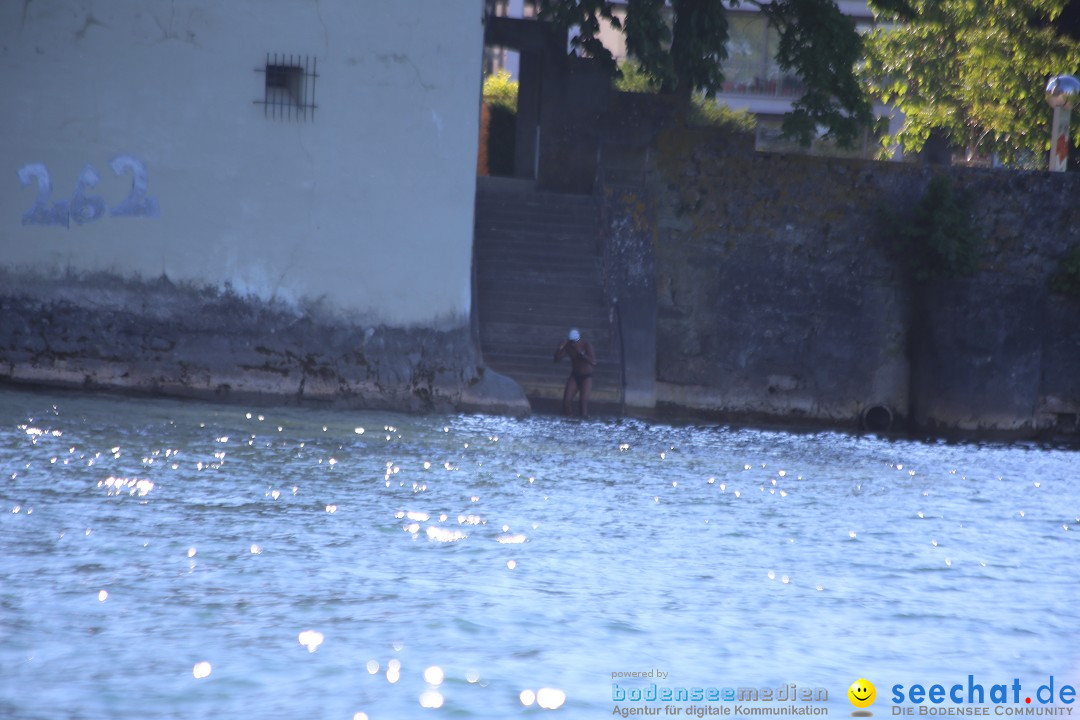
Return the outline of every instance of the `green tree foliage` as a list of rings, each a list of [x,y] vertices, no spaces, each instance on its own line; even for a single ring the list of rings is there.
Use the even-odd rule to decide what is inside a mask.
[[[483,86],[483,99],[488,108],[487,145],[487,166],[490,174],[500,176],[512,176],[514,172],[517,112],[519,82],[513,81],[509,71],[501,70],[485,78]]]
[[[689,108],[688,121],[689,125],[724,127],[734,131],[753,132],[756,128],[756,118],[746,109],[735,110],[709,99],[702,95],[697,97]]]
[[[784,124],[785,131],[807,145],[822,130],[841,145],[849,146],[858,135],[859,129],[872,121],[871,105],[854,72],[861,55],[861,41],[852,20],[841,13],[834,0],[636,0],[627,0],[624,23],[616,17],[610,0],[541,0],[541,17],[575,32],[572,49],[597,59],[614,73],[618,72],[611,54],[598,38],[603,19],[625,33],[628,54],[658,83],[662,92],[679,93],[689,99],[699,92],[711,98],[723,85],[728,36],[727,7],[753,6],[759,9],[777,29],[781,40],[777,59],[781,68],[799,76],[806,87],[805,95],[796,101]],[[879,0],[895,9],[905,9],[906,0]]]
[[[1007,165],[1045,164],[1049,143],[1050,111],[1044,100],[1044,88],[1050,76],[1080,71],[1080,42],[1064,33],[1057,22],[1068,0],[912,0],[886,8],[871,0],[880,24],[866,39],[866,62],[862,72],[870,89],[883,103],[895,105],[904,115],[904,122],[897,134],[883,138],[886,152],[898,145],[906,154],[920,151],[933,131],[944,135],[952,146],[965,149],[969,160],[995,155]]]
[[[691,125],[722,127],[737,131],[752,132],[756,126],[756,119],[747,110],[733,110],[724,105],[719,104],[699,92],[693,99],[688,114],[688,120]],[[660,93],[662,84],[653,76],[644,71],[640,63],[635,60],[627,60],[619,64],[620,73],[615,82],[615,89],[624,92],[647,93]]]
[[[621,21],[614,14],[613,3],[608,0],[540,0],[540,18],[546,20],[567,31],[573,27],[576,31],[570,41],[572,50],[586,56],[594,58],[613,74],[618,73],[615,59],[599,38],[602,20],[607,22],[617,29],[622,29]]]
[[[513,80],[510,72],[506,70],[500,70],[485,78],[483,85],[483,100],[490,106],[502,107],[514,113],[517,111],[519,83]]]
[[[727,59],[728,26],[725,7],[721,0],[673,0],[670,26],[664,14],[665,0],[635,0],[627,3],[625,31],[628,54],[638,60],[645,71],[659,81],[663,92],[679,92],[689,97],[697,89],[711,97],[723,84],[722,62]]]
[[[781,31],[776,61],[782,69],[794,71],[802,80],[805,90],[784,120],[783,127],[785,133],[808,145],[816,134],[819,126],[829,128],[826,137],[835,139],[840,146],[848,147],[873,120],[870,104],[855,73],[855,68],[862,54],[862,41],[855,29],[854,21],[843,15],[833,0],[789,0],[764,4],[761,9]]]
[[[621,92],[644,93],[659,93],[661,89],[661,84],[655,77],[644,71],[640,62],[630,59],[619,64],[619,72],[614,84],[615,88]]]

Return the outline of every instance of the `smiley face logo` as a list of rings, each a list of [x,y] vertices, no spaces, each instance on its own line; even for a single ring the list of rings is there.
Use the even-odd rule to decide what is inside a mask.
[[[872,705],[876,698],[876,690],[873,684],[864,678],[860,678],[848,688],[848,696],[851,703],[857,708],[863,709]]]

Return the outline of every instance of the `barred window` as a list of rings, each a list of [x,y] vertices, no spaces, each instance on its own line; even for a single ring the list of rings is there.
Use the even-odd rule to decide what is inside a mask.
[[[267,54],[264,67],[255,70],[264,74],[264,91],[263,98],[253,102],[263,105],[265,116],[274,118],[303,120],[314,119],[315,103],[315,83],[317,76],[317,62],[315,58],[308,56],[277,54]]]

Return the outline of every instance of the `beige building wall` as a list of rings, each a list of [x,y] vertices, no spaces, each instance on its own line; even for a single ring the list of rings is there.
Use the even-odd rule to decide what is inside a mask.
[[[0,3],[0,85],[5,93],[0,118],[0,240],[0,268],[20,273],[113,272],[125,276],[231,288],[239,294],[294,303],[318,301],[357,322],[402,327],[458,328],[468,322],[482,43],[482,0],[228,0],[37,0]],[[300,84],[270,93],[301,93],[306,108],[265,106],[268,56],[271,64],[308,66],[308,77],[272,78],[272,84]]]

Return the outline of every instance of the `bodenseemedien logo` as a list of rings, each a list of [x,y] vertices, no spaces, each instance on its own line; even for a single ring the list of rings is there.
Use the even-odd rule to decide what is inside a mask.
[[[876,689],[874,685],[864,678],[860,678],[849,687],[848,692],[848,699],[857,710],[851,712],[851,716],[858,717],[873,717],[873,712],[867,709],[873,704],[876,698]]]
[[[798,686],[794,683],[786,683],[778,687],[730,686],[693,686],[649,684],[645,686],[611,683],[611,698],[614,703],[612,714],[626,718],[632,716],[686,716],[700,718],[716,716],[746,716],[790,718],[796,716],[828,716],[828,690],[823,687]],[[611,677],[659,677],[666,680],[667,673],[655,674],[613,672]]]

